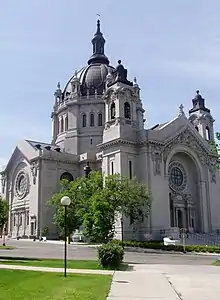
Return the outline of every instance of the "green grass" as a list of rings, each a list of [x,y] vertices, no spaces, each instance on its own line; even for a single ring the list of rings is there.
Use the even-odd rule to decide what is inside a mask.
[[[10,257],[0,256],[0,264],[17,265],[27,266],[46,267],[58,268],[62,268],[64,267],[64,263],[63,259],[38,259],[32,258],[34,259],[28,258],[22,258]],[[92,269],[96,270],[99,269],[103,269],[98,263],[97,261],[87,260],[68,260],[67,263],[67,268],[74,269]],[[122,264],[119,269],[120,270],[126,270],[128,269],[128,265],[126,264]]]
[[[105,300],[108,294],[112,277],[108,275],[69,275],[65,278],[60,273],[47,273],[30,271],[12,270],[0,270],[0,299],[15,300],[39,300],[48,299],[59,300],[63,299],[68,300]]]
[[[214,262],[213,265],[218,266],[220,266],[220,260],[218,260]]]
[[[17,247],[9,246],[2,246],[1,244],[0,249],[1,250],[12,250],[16,248]]]

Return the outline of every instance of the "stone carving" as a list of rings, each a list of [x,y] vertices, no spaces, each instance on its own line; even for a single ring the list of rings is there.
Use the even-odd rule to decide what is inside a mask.
[[[33,162],[30,167],[33,180],[33,184],[36,184],[36,180],[39,168],[39,162]]]
[[[161,175],[161,166],[162,158],[161,147],[157,146],[152,148],[152,156],[154,172],[154,175]]]
[[[179,116],[184,116],[185,114],[183,108],[184,110],[184,107],[182,103],[179,107],[179,111],[178,116],[181,117]]]
[[[206,164],[208,160],[208,157],[203,148],[199,144],[194,137],[190,132],[188,129],[187,129],[182,132],[173,140],[168,143],[164,148],[163,155],[164,160],[166,161],[168,156],[172,149],[175,145],[184,145],[194,150],[198,156],[200,160],[203,164]]]
[[[113,82],[111,82],[111,83],[107,85],[110,86],[117,82],[120,82],[128,85],[133,86],[133,83],[127,80],[127,68],[126,70],[122,64],[121,65],[121,60],[119,60],[118,63],[117,67],[115,69],[112,73],[112,74],[114,78]]]
[[[211,177],[211,182],[216,183],[216,160],[212,159],[210,159],[208,166],[209,164],[209,170]]]
[[[6,175],[7,174],[3,173],[1,175],[1,179],[2,191],[3,195],[5,191],[6,179]]]

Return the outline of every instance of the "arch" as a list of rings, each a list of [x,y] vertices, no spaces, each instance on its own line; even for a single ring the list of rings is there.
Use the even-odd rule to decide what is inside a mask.
[[[102,126],[102,113],[99,113],[98,116],[98,126]]]
[[[111,113],[110,119],[113,120],[115,119],[116,114],[116,110],[115,103],[113,102],[110,107],[110,115]]]
[[[188,230],[194,230],[198,232],[203,231],[209,212],[209,207],[204,212],[203,202],[204,194],[202,182],[204,182],[204,175],[202,171],[202,165],[197,155],[186,146],[175,146],[168,155],[165,168],[166,174],[169,174],[168,182],[169,186],[169,196],[168,194],[170,211],[170,225],[174,227],[185,228]]]
[[[61,180],[65,180],[63,179],[70,181],[68,182],[74,181],[74,179],[71,173],[67,172],[65,172],[61,174],[60,179]]]
[[[87,121],[86,114],[83,114],[82,117],[82,127],[86,127],[87,125]]]
[[[90,116],[90,126],[93,127],[94,125],[94,113],[91,113]]]
[[[68,115],[66,115],[65,122],[65,131],[69,130],[68,129]]]
[[[127,102],[125,102],[124,105],[124,117],[127,119],[131,119],[131,108],[129,103]]]
[[[204,181],[204,175],[202,171],[202,165],[195,153],[189,148],[186,146],[180,145],[182,146],[177,146],[172,149],[169,154],[166,161],[165,170],[165,174],[169,174],[168,173],[169,164],[172,158],[175,154],[183,152],[184,153],[188,155],[192,159],[195,164],[197,169],[197,173],[200,181]]]
[[[210,140],[210,129],[207,125],[205,131],[206,135],[206,139],[209,140]]]
[[[64,130],[64,122],[63,117],[62,115],[60,122],[60,132],[61,134]]]

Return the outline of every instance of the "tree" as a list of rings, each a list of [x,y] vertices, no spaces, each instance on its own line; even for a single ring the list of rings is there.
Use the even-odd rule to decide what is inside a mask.
[[[63,230],[64,226],[64,209],[60,204],[60,199],[65,195],[71,198],[71,204],[68,208],[67,225],[69,234],[79,227],[79,225],[84,225],[85,229],[85,234],[93,240],[106,243],[113,238],[115,230],[114,226],[116,214],[119,213],[127,217],[132,216],[133,221],[138,221],[144,217],[142,216],[148,216],[151,204],[151,198],[144,185],[140,184],[135,178],[131,180],[126,177],[121,178],[119,174],[105,176],[100,172],[92,171],[88,178],[83,177],[79,178],[72,182],[62,181],[61,186],[61,192],[53,196],[51,203],[56,208],[56,212],[54,218],[56,224]]]
[[[0,195],[0,231],[2,232],[3,229],[7,221],[8,217],[8,206],[7,202],[4,201]]]
[[[220,152],[220,144],[214,140],[213,140],[211,141],[210,142],[211,150],[219,156]],[[220,141],[220,132],[216,132],[216,140],[219,141]],[[217,170],[218,169],[220,169],[220,165],[218,162],[216,165]]]

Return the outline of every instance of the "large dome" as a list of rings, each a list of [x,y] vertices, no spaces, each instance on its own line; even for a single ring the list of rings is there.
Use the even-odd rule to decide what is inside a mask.
[[[113,67],[109,66],[109,62],[108,58],[104,55],[104,48],[105,40],[100,30],[100,22],[98,19],[97,24],[97,30],[92,40],[93,48],[93,53],[91,57],[88,61],[88,65],[77,72],[72,77],[67,84],[64,90],[64,98],[67,93],[71,93],[72,88],[71,83],[73,79],[77,77],[80,83],[80,91],[83,96],[87,95],[88,92],[91,95],[95,94],[96,90],[98,95],[103,94],[103,90],[105,89],[106,77],[108,73],[109,68],[113,70],[115,69]]]
[[[69,81],[65,89],[64,90],[64,94],[72,92],[71,91],[71,82],[74,78],[76,75],[80,82],[80,89],[81,93],[84,97],[87,93],[88,90],[90,95],[91,95],[95,94],[95,90],[96,90],[98,95],[102,95],[104,88],[105,90],[106,77],[108,73],[109,68],[113,70],[115,69],[113,67],[103,63],[99,63],[97,62],[89,65],[83,68],[74,75]]]

